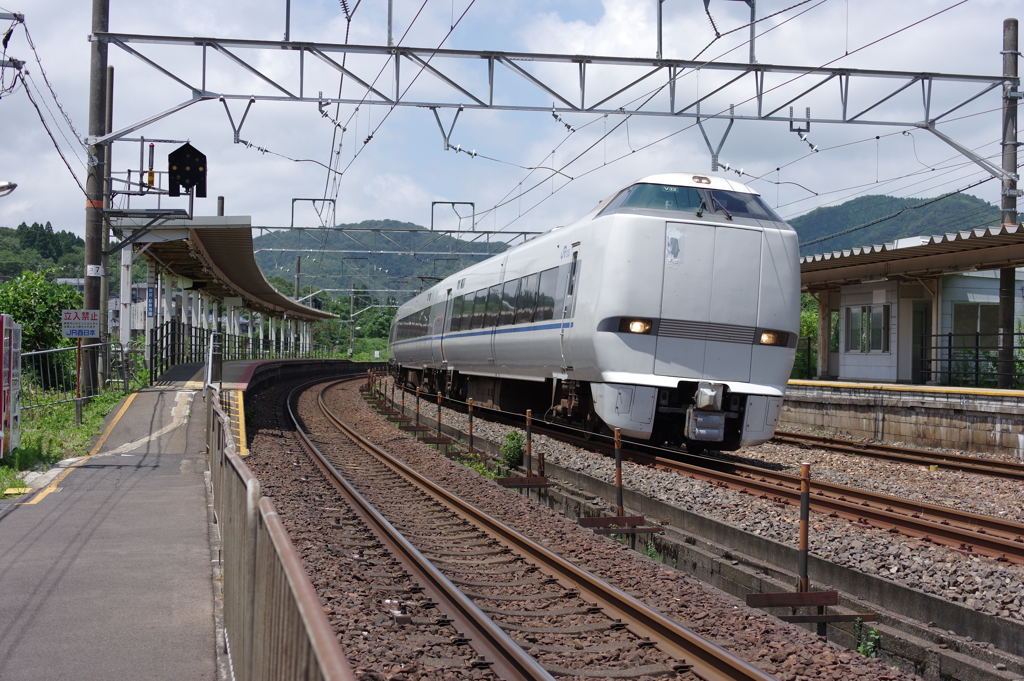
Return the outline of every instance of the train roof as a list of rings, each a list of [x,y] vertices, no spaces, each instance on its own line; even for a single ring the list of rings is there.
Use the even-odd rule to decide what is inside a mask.
[[[654,184],[674,186],[717,189],[753,194],[760,194],[743,184],[724,177],[713,175],[689,173],[665,173],[645,177],[631,184]]]

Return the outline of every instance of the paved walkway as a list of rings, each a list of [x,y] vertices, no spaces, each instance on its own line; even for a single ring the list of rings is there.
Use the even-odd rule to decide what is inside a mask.
[[[91,455],[50,472],[54,479],[39,492],[1,503],[0,516],[0,677],[3,681],[71,679],[216,679],[213,579],[205,471],[205,407],[200,392],[179,387],[177,380],[128,396]]]

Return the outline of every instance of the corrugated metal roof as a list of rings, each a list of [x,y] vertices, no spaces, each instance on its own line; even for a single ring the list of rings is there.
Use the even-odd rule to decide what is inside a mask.
[[[202,285],[201,291],[219,298],[242,297],[246,306],[257,311],[277,315],[284,315],[306,321],[313,321],[336,318],[336,315],[309,307],[280,294],[266,279],[255,261],[251,229],[246,227],[211,227],[193,228],[188,221],[175,220],[159,227],[164,230],[187,229],[189,238],[163,241],[152,241],[145,251],[177,275],[185,276]]]
[[[1010,224],[996,227],[982,228],[930,236],[914,237],[893,242],[805,256],[800,258],[802,281],[806,285],[810,280],[819,285],[824,284],[832,272],[836,283],[848,282],[852,276],[897,276],[901,277],[932,276],[945,272],[972,269],[991,269],[1024,265],[1024,224]]]

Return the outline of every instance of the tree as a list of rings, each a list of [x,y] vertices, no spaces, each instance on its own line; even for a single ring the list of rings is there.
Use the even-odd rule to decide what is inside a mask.
[[[80,309],[82,305],[82,296],[74,287],[50,281],[47,276],[53,276],[54,270],[26,271],[20,276],[0,286],[0,313],[10,314],[16,322],[22,324],[22,351],[27,352],[50,349],[67,346],[69,342],[61,334],[61,314],[63,309]]]

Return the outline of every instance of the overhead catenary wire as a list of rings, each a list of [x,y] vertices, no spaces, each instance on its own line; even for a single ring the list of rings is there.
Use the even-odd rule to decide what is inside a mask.
[[[840,56],[826,62],[817,68],[824,68],[840,60],[880,43],[966,3],[969,0],[962,0],[902,27]],[[635,153],[645,150],[670,138],[696,127],[696,124],[691,124],[657,139],[638,148],[611,160],[602,165],[573,175],[575,181],[599,169],[628,157]],[[547,195],[504,225],[502,229],[512,224],[548,200],[554,193]],[[767,90],[763,94],[767,94],[786,86],[808,75],[811,71],[797,75]],[[596,145],[595,143],[559,167],[563,172]],[[649,93],[648,98],[639,108],[643,107],[655,95],[661,92],[669,84],[663,84]],[[505,200],[482,212],[482,216],[510,202]],[[527,194],[545,183],[549,177],[523,191],[522,194]],[[695,71],[691,70],[685,73],[677,75],[676,80]],[[818,3],[797,15],[798,16],[822,4]],[[756,97],[751,97],[738,104],[750,103]],[[554,192],[556,193],[570,184],[571,180]],[[621,123],[608,132],[609,136],[619,127]],[[725,114],[725,108],[716,115]],[[639,101],[639,97],[631,101]],[[729,51],[737,49],[743,44]],[[786,20],[791,20],[796,17],[792,17]]]

